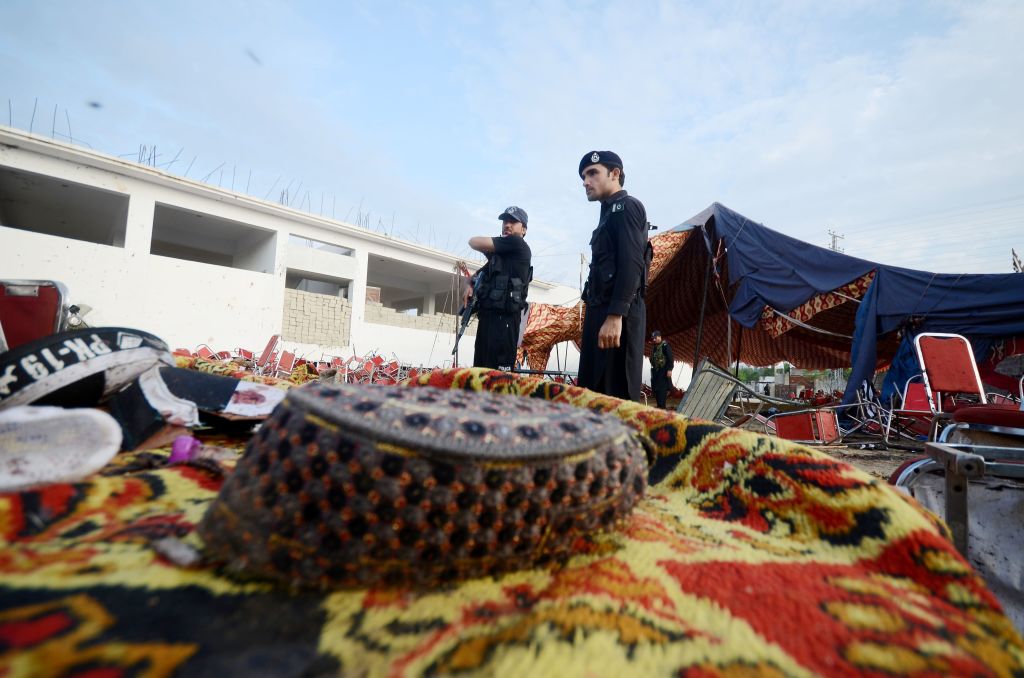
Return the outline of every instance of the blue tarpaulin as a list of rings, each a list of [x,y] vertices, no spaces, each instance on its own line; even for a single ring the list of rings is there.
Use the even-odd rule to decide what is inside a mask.
[[[977,349],[983,349],[995,339],[1024,334],[1024,274],[941,274],[883,265],[806,243],[768,228],[716,202],[683,225],[702,227],[713,250],[724,242],[730,294],[728,314],[743,327],[754,329],[767,305],[785,314],[818,295],[833,291],[873,271],[875,276],[857,311],[854,327],[848,328],[852,372],[844,401],[853,400],[855,384],[872,377],[878,360],[877,343],[880,338],[901,328],[912,328],[912,333],[923,331],[959,333],[969,338]]]
[[[1024,274],[940,274],[895,267],[879,266],[872,284],[862,301],[857,317],[852,350],[853,354],[851,384],[872,375],[876,358],[875,345],[880,335],[905,327],[911,330],[905,333],[904,341],[910,341],[918,332],[945,332],[963,335],[971,341],[977,358],[984,357],[991,342],[996,339],[1024,334]],[[909,378],[910,374],[897,374],[892,375],[897,385]]]

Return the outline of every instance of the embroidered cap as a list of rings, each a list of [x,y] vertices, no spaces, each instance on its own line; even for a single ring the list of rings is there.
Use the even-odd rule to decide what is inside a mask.
[[[611,168],[616,167],[620,169],[624,169],[621,158],[615,153],[611,151],[592,151],[584,155],[580,162],[578,172],[582,179],[584,169],[594,164],[602,164]]]

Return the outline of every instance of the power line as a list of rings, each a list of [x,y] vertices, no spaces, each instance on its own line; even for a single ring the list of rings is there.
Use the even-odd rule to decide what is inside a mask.
[[[841,225],[848,232],[866,233],[889,232],[903,228],[922,227],[930,228],[953,225],[962,226],[966,223],[974,224],[983,221],[987,222],[1008,218],[1014,218],[1014,214],[1024,217],[1024,200],[1011,199],[1021,204],[1018,206],[1006,200],[992,202],[989,207],[980,207],[972,209],[958,208],[916,217],[897,218]]]
[[[930,217],[953,214],[959,212],[976,210],[992,205],[1017,202],[1024,204],[1024,195],[1018,195],[999,199],[986,201],[968,205],[947,208],[930,212],[921,213],[912,218],[900,217],[890,217],[866,222],[849,224],[843,224],[847,228],[859,228],[876,225],[889,223],[910,222],[917,220],[926,220]]]

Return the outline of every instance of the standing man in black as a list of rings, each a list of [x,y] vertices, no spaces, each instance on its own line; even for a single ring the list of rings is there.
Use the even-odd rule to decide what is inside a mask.
[[[647,236],[648,228],[645,208],[641,202],[624,191],[624,168],[620,157],[611,151],[592,151],[583,156],[578,169],[589,201],[601,203],[599,222],[591,237],[591,261],[588,279],[583,292],[586,309],[582,338],[578,385],[619,398],[640,401],[641,391],[646,309],[644,300],[648,267],[652,252]]]
[[[486,255],[488,262],[471,278],[471,283],[480,282],[477,301],[478,326],[475,343],[474,366],[496,369],[510,369],[515,366],[522,312],[527,305],[528,286],[532,278],[531,251],[525,240],[528,216],[521,207],[511,206],[498,217],[502,222],[502,237],[479,236],[469,239],[469,247]],[[473,292],[473,284],[465,291],[463,303],[468,304]]]
[[[667,394],[671,385],[671,378],[674,362],[671,347],[668,342],[663,340],[660,330],[653,330],[651,340],[654,345],[649,359],[651,367],[651,387],[656,399],[657,407],[662,409],[666,407]]]

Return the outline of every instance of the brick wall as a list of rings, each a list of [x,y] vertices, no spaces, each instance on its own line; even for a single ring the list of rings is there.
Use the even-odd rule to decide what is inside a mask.
[[[409,315],[384,306],[380,303],[366,302],[365,321],[369,323],[393,326],[398,327],[431,331],[453,332],[455,327],[455,316],[444,313],[437,313],[430,315]],[[475,335],[477,323],[475,315],[466,330],[466,335]]]
[[[351,306],[345,298],[312,293],[286,288],[282,330],[282,340],[287,341],[315,344],[327,346],[345,346],[349,344],[351,324]]]

